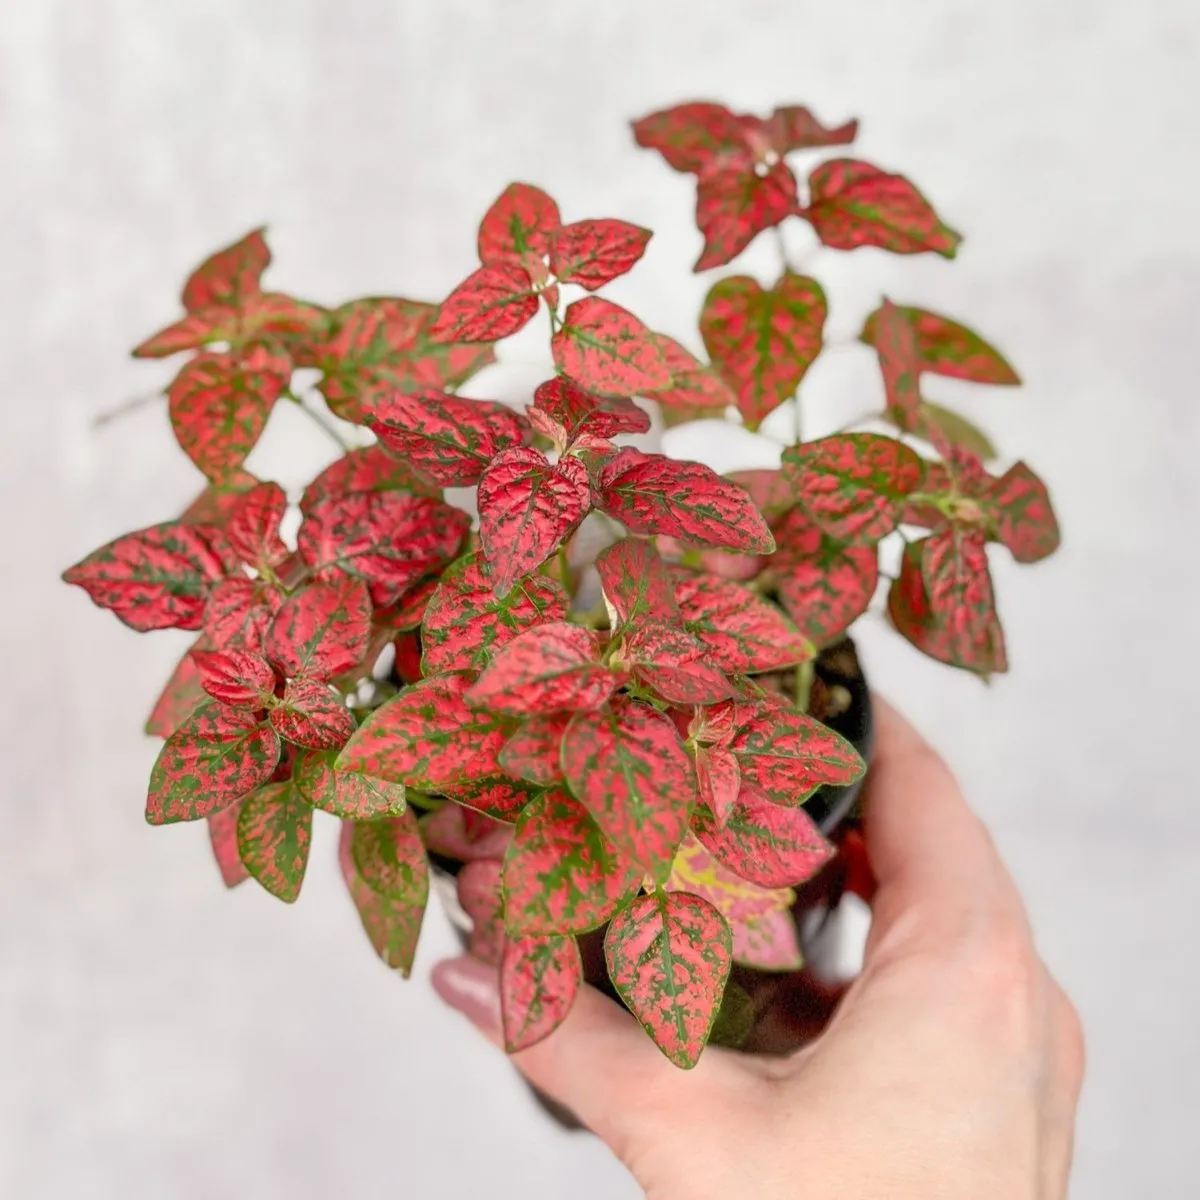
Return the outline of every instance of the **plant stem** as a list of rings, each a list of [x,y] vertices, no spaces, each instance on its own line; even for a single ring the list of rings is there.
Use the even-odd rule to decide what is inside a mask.
[[[91,423],[94,428],[99,428],[112,422],[154,402],[164,398],[164,392],[155,392],[132,398],[110,409],[101,412],[94,417]]]
[[[573,595],[567,543],[565,541],[559,545],[557,553],[557,561],[560,581],[569,596]]]
[[[345,452],[349,452],[354,447],[342,434],[335,424],[320,411],[306,404],[303,398],[287,390],[283,395],[293,402],[332,440]]]
[[[810,704],[812,687],[815,673],[814,659],[809,659],[797,665],[795,679],[795,703],[798,710],[802,712],[807,712]]]

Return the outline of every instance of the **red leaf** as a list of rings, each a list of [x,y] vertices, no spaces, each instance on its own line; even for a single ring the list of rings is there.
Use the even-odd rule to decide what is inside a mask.
[[[305,563],[324,576],[341,572],[367,581],[374,605],[385,608],[416,583],[455,557],[471,522],[466,513],[433,499],[392,491],[355,493],[318,500],[309,510],[298,534],[298,550]]]
[[[303,674],[319,679],[331,679],[361,663],[366,652],[370,633],[371,606],[364,585],[352,579],[333,584],[311,584],[292,594],[281,608],[272,625],[267,639],[266,656],[281,668],[288,678]]]
[[[546,577],[531,576],[519,582],[506,596],[498,598],[478,552],[460,560],[446,570],[425,612],[422,624],[423,668],[426,674],[480,669],[498,650],[523,631],[546,622],[565,620],[570,599],[559,583]]]
[[[237,829],[239,853],[248,871],[269,892],[288,904],[298,899],[306,869],[311,842],[312,810],[298,795],[290,782],[265,784],[245,799],[239,814]]]
[[[208,695],[226,705],[256,710],[264,708],[273,698],[276,681],[275,673],[268,662],[258,654],[240,650],[224,652],[193,650],[192,657],[198,669],[200,685]]]
[[[537,626],[517,636],[502,647],[479,679],[466,694],[466,700],[472,706],[512,715],[526,715],[555,712],[573,712],[599,708],[620,685],[620,678],[599,662],[597,640],[591,631],[562,620]]]
[[[802,808],[788,808],[775,804],[747,788],[742,788],[723,826],[705,808],[697,808],[692,827],[700,841],[721,863],[740,877],[761,887],[776,888],[798,885],[813,877],[833,857],[834,849]]]
[[[186,363],[168,389],[170,419],[178,442],[199,469],[216,481],[239,468],[260,437],[275,402],[291,380],[292,365],[288,358],[259,343],[238,353],[203,353]]]
[[[347,820],[370,820],[382,816],[395,816],[406,810],[405,789],[402,785],[355,772],[334,770],[331,755],[324,753],[304,755],[294,774],[295,785],[303,799],[311,805]]]
[[[498,715],[469,708],[463,697],[471,682],[465,676],[451,675],[421,680],[375,710],[353,735],[336,762],[336,769],[354,771],[405,784],[420,790],[437,792],[487,775],[509,733]]]
[[[499,753],[499,762],[503,770],[513,778],[545,787],[561,784],[565,781],[561,763],[561,744],[572,714],[533,715],[511,736]]]
[[[224,528],[226,536],[233,549],[245,563],[261,573],[277,567],[288,557],[289,552],[279,535],[280,525],[286,510],[287,500],[283,489],[276,483],[264,482],[239,495],[231,506]]]
[[[700,330],[710,357],[737,393],[737,404],[748,426],[753,429],[766,416],[795,393],[809,367],[821,351],[827,304],[824,291],[814,279],[785,272],[768,292],[749,276],[732,276],[719,281],[708,292],[700,319]]]
[[[945,648],[954,664],[986,676],[998,669],[996,651],[998,623],[983,531],[949,526],[921,540],[921,569],[932,620],[945,634]]]
[[[921,399],[919,389],[920,365],[915,331],[907,312],[885,299],[875,316],[875,345],[884,382],[887,415],[903,431],[916,432],[921,424]]]
[[[182,303],[189,313],[216,304],[239,304],[247,297],[258,293],[260,276],[272,259],[264,238],[265,230],[260,228],[252,231],[241,239],[208,257],[189,277],[182,292]]]
[[[582,983],[582,964],[578,946],[572,937],[547,936],[522,938],[508,941],[503,954],[500,971],[500,990],[502,1021],[507,1052],[514,1053],[527,1048],[542,1040],[557,1028],[568,1015]]]
[[[1014,369],[998,350],[969,328],[936,313],[913,306],[900,306],[897,311],[904,316],[913,332],[920,370],[949,377],[990,384],[1012,386],[1019,385],[1021,381]],[[860,336],[864,343],[878,346],[881,309],[867,317]]]
[[[760,232],[778,225],[796,210],[798,203],[797,182],[792,172],[781,159],[769,164],[746,160],[735,165],[719,161],[699,175],[697,188],[696,223],[704,238],[704,248],[693,269],[702,271],[726,264],[741,253]]]
[[[517,580],[533,571],[566,539],[586,514],[592,502],[587,470],[577,458],[565,457],[552,466],[540,451],[522,447],[505,451],[496,458],[480,480],[477,496],[480,519],[479,534],[483,552],[490,566],[492,584],[498,596],[506,596]]]
[[[193,652],[204,647],[205,643],[202,637],[183,655],[157,700],[144,726],[144,731],[147,735],[166,738],[207,699],[207,694],[201,686],[199,669],[193,657]]]
[[[799,106],[782,106],[775,109],[772,115],[766,122],[766,131],[772,146],[779,155],[790,152],[852,143],[857,135],[858,123],[855,119],[838,126],[824,126],[807,107]]]
[[[778,804],[793,806],[801,805],[815,789],[823,784],[846,785],[857,779],[866,770],[863,761],[849,742],[814,718],[784,707],[763,705],[750,711],[728,743],[728,748],[737,758],[745,791],[748,786]]]
[[[259,482],[256,477],[243,469],[239,469],[221,479],[219,483],[208,482],[205,487],[180,516],[180,522],[192,524],[211,524],[223,527],[244,493],[257,486]]]
[[[695,760],[699,800],[712,814],[719,829],[728,819],[741,787],[740,770],[735,756],[722,746],[700,746],[696,748]]]
[[[433,342],[494,342],[517,332],[538,312],[538,299],[529,272],[520,266],[505,263],[481,267],[460,284],[441,305],[438,318],[428,333]]]
[[[735,115],[722,105],[705,102],[690,102],[653,113],[632,123],[636,141],[641,146],[659,151],[671,167],[678,171],[699,173],[720,156],[745,154],[745,138],[742,124]]]
[[[623,396],[670,386],[671,375],[652,333],[632,313],[603,298],[588,296],[567,306],[562,326],[552,337],[551,346],[555,363],[559,371],[579,381],[584,387]]]
[[[469,828],[465,820],[472,813],[454,803],[447,803],[420,819],[423,838],[428,849],[445,857],[464,862],[486,859],[502,858],[513,836],[512,826],[475,815],[479,820],[471,824],[483,827]]]
[[[875,593],[879,577],[877,546],[846,546],[828,537],[799,509],[794,509],[774,531],[779,548],[771,564],[776,579],[780,601],[803,635],[818,647],[831,645],[866,611]]]
[[[1037,562],[1053,553],[1060,544],[1059,528],[1046,485],[1025,463],[1019,462],[986,488],[986,501],[994,517],[998,538],[1010,551],[1018,563]]]
[[[222,546],[222,536],[217,527],[176,522],[159,525],[120,537],[95,551],[63,573],[64,582],[82,587],[99,607],[110,609],[123,623],[140,632],[171,627],[194,630],[200,629],[206,600],[213,583],[225,576],[227,567]]]
[[[953,259],[962,237],[942,222],[923,195],[903,176],[891,174],[860,160],[841,158],[821,163],[809,177],[810,205],[800,213],[811,222],[821,241],[829,247],[846,250],[872,245],[895,253],[908,254],[932,251]]]
[[[657,881],[664,879],[688,824],[696,792],[694,768],[671,721],[657,710],[625,698],[619,698],[603,710],[578,714],[569,726],[563,743],[562,762],[569,786],[616,849]]]
[[[517,936],[582,933],[600,926],[629,901],[640,885],[641,875],[635,864],[621,858],[606,840],[586,810],[563,790],[549,790],[528,806],[518,819],[515,832],[504,858],[502,879],[505,921],[510,934]]]
[[[147,797],[146,820],[156,825],[204,818],[237,802],[271,777],[279,760],[281,747],[277,734],[267,723],[259,723],[251,713],[212,702],[197,709],[165,741],[153,769]]]
[[[644,253],[652,231],[620,220],[601,219],[579,221],[559,228],[551,234],[549,241],[549,262],[551,270],[560,282],[576,284],[592,292],[615,278],[628,272]]]
[[[478,255],[483,264],[524,264],[527,255],[542,256],[550,249],[551,236],[561,223],[559,207],[548,194],[534,186],[518,182],[509,185],[488,210],[481,223],[478,236]]]
[[[300,503],[301,512],[307,515],[327,501],[382,492],[403,492],[440,499],[441,490],[414,471],[410,465],[397,459],[378,444],[349,451],[323,471],[305,490]]]
[[[296,744],[319,750],[341,748],[354,730],[354,720],[342,697],[327,684],[310,676],[289,680],[279,706],[272,708],[269,719],[279,735]]]
[[[545,413],[561,426],[568,441],[585,434],[605,439],[624,433],[644,433],[650,429],[649,415],[626,397],[602,396],[587,390],[567,376],[559,375],[539,385],[534,394],[534,408]]]
[[[391,451],[407,459],[422,475],[443,486],[468,486],[478,482],[486,467],[501,451],[524,442],[528,425],[523,417],[498,402],[466,399],[431,390],[408,394],[395,392],[377,397],[365,423]]]
[[[467,783],[447,789],[447,795],[458,804],[465,807],[464,820],[467,824],[481,816],[497,821],[514,822],[518,815],[538,792],[524,783],[504,777],[474,779]]]
[[[784,470],[802,507],[815,524],[836,540],[857,544],[876,542],[893,530],[900,521],[906,497],[920,487],[924,465],[914,451],[897,440],[868,432],[832,436],[787,449],[783,454]]]
[[[690,1069],[698,1061],[714,1022],[732,963],[732,936],[727,922],[709,902],[688,893],[674,892],[642,896],[615,917],[604,939],[608,972],[617,991],[662,1052],[677,1066]]]
[[[695,573],[680,569],[674,572],[676,596],[687,629],[701,641],[715,662],[726,672],[741,674],[777,670],[813,658],[815,649],[778,608],[737,583],[706,573]]]
[[[659,697],[669,703],[690,705],[714,703],[733,695],[733,688],[698,640],[687,632],[660,621],[644,619],[633,628],[620,652],[621,659],[629,663],[638,679]]]
[[[727,407],[736,404],[738,398],[716,368],[701,362],[678,342],[662,334],[654,334],[653,338],[671,372],[671,382],[668,387],[644,392],[645,396],[668,410],[668,424],[672,415],[684,419],[705,415],[720,416]]]
[[[236,349],[253,340],[272,338],[288,346],[296,337],[315,338],[325,333],[329,315],[321,308],[278,293],[257,293],[242,297],[238,305],[214,304],[190,314],[144,341],[134,349],[133,356],[139,358],[157,358],[219,342],[225,342]]]
[[[774,520],[791,510],[794,504],[790,487],[781,470],[773,469],[752,469],[730,472],[726,478],[747,490],[754,502],[768,519]]]
[[[213,590],[204,611],[203,623],[206,637],[215,649],[227,651],[239,649],[260,653],[264,647],[268,631],[283,601],[283,595],[274,584],[243,578],[224,579]]]
[[[243,802],[238,803],[209,816],[207,822],[211,849],[226,888],[233,888],[248,878],[249,874],[241,860],[237,842],[237,824]]]
[[[631,537],[616,541],[597,556],[595,563],[606,601],[612,614],[611,625],[616,629],[643,618],[649,618],[671,624],[680,624],[682,620],[675,596],[675,586],[668,569],[650,541]]]
[[[406,979],[411,972],[426,902],[411,903],[388,898],[371,889],[358,875],[351,852],[351,842],[355,828],[353,824],[343,823],[339,844],[339,864],[349,892],[357,910],[364,930],[377,954],[388,966],[399,971]]]
[[[436,306],[400,298],[366,298],[345,304],[332,314],[333,332],[325,343],[312,347],[309,354],[297,357],[297,365],[319,368],[325,375],[319,386],[334,413],[352,422],[362,420],[362,399],[383,389],[456,388],[495,358],[491,346],[483,344],[440,344],[431,340],[429,332],[437,316]]]
[[[470,919],[473,926],[468,945],[468,953],[486,963],[498,966],[504,949],[505,939],[500,890],[500,862],[493,859],[469,861],[456,876],[457,898],[463,910]]]
[[[631,532],[665,535],[700,544],[758,553],[771,553],[774,542],[761,514],[743,488],[722,479],[709,468],[698,463],[680,462],[661,455],[648,455],[633,449],[624,449],[605,462],[597,474],[596,505],[626,526]]]
[[[375,892],[391,900],[422,907],[426,904],[429,889],[428,864],[416,819],[410,809],[398,815],[354,823],[350,843],[351,857],[359,878]]]

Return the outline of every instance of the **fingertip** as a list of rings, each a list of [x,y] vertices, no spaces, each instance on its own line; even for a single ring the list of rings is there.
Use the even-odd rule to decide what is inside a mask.
[[[494,1043],[503,1047],[503,1035],[497,969],[469,956],[464,955],[436,963],[431,971],[430,982],[436,994],[449,1007],[462,1014]]]

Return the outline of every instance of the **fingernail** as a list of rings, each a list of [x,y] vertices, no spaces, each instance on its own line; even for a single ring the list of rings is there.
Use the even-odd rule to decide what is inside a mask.
[[[431,972],[431,983],[438,996],[450,1007],[466,1016],[476,1027],[489,1036],[499,1036],[501,1024],[497,974],[496,969],[468,956],[462,956],[436,963]]]

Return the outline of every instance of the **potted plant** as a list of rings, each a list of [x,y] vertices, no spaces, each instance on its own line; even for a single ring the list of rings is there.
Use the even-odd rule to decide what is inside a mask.
[[[988,564],[990,542],[1031,563],[1053,552],[1059,536],[1045,486],[1023,462],[992,475],[987,437],[921,391],[931,375],[1013,386],[1019,378],[997,350],[956,320],[884,299],[863,323],[860,340],[880,365],[879,401],[859,425],[810,440],[797,429],[777,468],[730,475],[627,444],[654,425],[721,415],[752,429],[797,394],[822,345],[828,303],[820,282],[784,263],[773,281],[726,274],[711,285],[699,319],[706,360],[602,295],[642,257],[651,231],[618,219],[566,219],[545,190],[515,182],[489,208],[478,231],[479,267],[438,305],[394,297],[366,297],[330,309],[262,288],[270,256],[261,229],[210,257],[185,282],[182,317],[134,350],[142,358],[188,355],[166,393],[174,435],[209,483],[181,517],[117,538],[64,573],[136,631],[173,627],[197,633],[154,708],[146,729],[165,739],[150,780],[145,815],[152,824],[204,820],[226,884],[252,877],[279,900],[295,901],[304,877],[315,810],[341,821],[341,870],[372,946],[390,968],[409,973],[433,873],[451,881],[473,953],[498,965],[508,1046],[528,1047],[561,1022],[585,976],[618,994],[673,1063],[693,1066],[710,1036],[750,1047],[777,997],[769,982],[802,965],[799,917],[813,890],[862,886],[849,815],[870,743],[870,703],[848,632],[881,590],[880,542],[900,542],[899,568],[883,590],[890,623],[923,654],[986,677],[1007,668]],[[803,222],[823,247],[955,255],[960,239],[909,180],[846,155],[857,122],[828,127],[795,105],[761,118],[693,102],[636,121],[635,139],[696,180],[701,271],[725,266],[765,230]],[[243,468],[278,403],[300,404],[348,446],[297,498]],[[521,409],[460,393],[504,339],[538,318],[550,334],[546,376]],[[822,151],[802,194],[788,156]],[[312,392],[292,390],[298,369],[320,373]],[[300,512],[295,539],[280,536],[292,499]],[[476,489],[473,514],[443,489]]]

